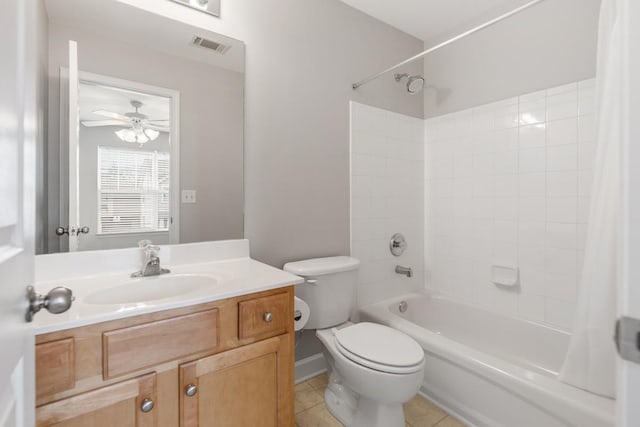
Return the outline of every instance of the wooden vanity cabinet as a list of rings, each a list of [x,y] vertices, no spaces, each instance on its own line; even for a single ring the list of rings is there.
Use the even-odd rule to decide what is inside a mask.
[[[289,427],[294,425],[293,404],[294,370],[293,286],[198,305],[112,321],[36,336],[36,364],[37,426],[92,427],[112,426],[135,427],[225,427]]]

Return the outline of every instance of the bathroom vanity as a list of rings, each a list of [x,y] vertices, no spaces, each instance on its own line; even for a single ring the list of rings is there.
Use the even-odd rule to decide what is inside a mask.
[[[38,314],[34,320],[36,371],[36,417],[38,426],[206,426],[291,426],[294,422],[293,394],[294,376],[293,285],[301,281],[297,277],[250,259],[246,240],[205,244],[179,245],[166,248],[174,260],[200,256],[191,264],[170,264],[172,274],[131,280],[128,273],[98,274],[49,281],[54,284],[62,282],[74,290],[76,300],[69,311],[60,315]],[[163,295],[158,299],[143,295],[132,299],[138,285],[157,284],[161,290],[164,277],[173,278],[172,286],[188,290],[171,296]],[[55,261],[62,275],[65,263],[76,263],[79,257],[96,256],[90,253],[50,255],[42,261],[43,268]],[[214,279],[211,283],[189,290],[187,281],[205,277]],[[213,262],[197,262],[208,256],[216,258],[215,248],[225,247],[226,255]],[[134,249],[101,252],[116,258],[125,254],[136,254]],[[119,294],[122,281],[132,292]],[[49,282],[36,283],[37,288],[45,289]]]

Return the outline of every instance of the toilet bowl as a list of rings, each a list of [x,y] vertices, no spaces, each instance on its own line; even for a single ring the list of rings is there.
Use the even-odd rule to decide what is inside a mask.
[[[318,330],[316,334],[323,345],[325,358],[328,365],[329,381],[325,394],[325,403],[330,412],[347,427],[405,427],[402,404],[412,398],[420,388],[424,372],[424,354],[422,348],[408,336],[388,327],[371,323],[354,324],[348,323],[336,328]]]
[[[305,278],[305,284],[296,286],[296,295],[309,305],[310,316],[305,329],[317,329],[316,334],[323,345],[323,351],[329,373],[329,381],[324,396],[327,408],[345,427],[405,427],[402,404],[412,398],[419,389],[423,379],[425,361],[424,352],[420,345],[407,335],[387,326],[365,322],[351,324],[348,320],[351,312],[355,305],[355,289],[356,271],[360,261],[350,257],[331,257],[300,261],[286,264],[284,270]]]

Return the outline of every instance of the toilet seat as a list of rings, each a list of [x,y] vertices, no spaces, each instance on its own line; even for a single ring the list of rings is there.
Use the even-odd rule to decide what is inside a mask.
[[[363,322],[340,329],[335,330],[334,334],[336,346],[340,353],[355,363],[378,371],[395,374],[407,374],[419,371],[422,367],[424,359],[424,352],[420,345],[410,337],[401,332],[386,326],[367,322]]]

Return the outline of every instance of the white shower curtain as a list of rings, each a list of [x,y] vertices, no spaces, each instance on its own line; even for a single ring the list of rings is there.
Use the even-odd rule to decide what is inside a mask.
[[[597,74],[598,134],[595,168],[595,176],[591,203],[585,255],[580,282],[577,313],[569,349],[560,374],[560,380],[601,395],[615,397],[615,346],[612,338],[616,313],[617,262],[618,230],[620,208],[619,179],[620,168],[619,157],[621,137],[622,73],[622,62],[620,0],[602,0],[599,30]]]

